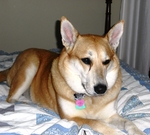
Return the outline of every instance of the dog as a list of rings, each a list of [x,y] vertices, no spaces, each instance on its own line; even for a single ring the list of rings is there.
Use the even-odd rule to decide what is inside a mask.
[[[43,107],[49,108],[57,113],[63,118],[74,121],[80,126],[84,124],[89,125],[93,129],[105,135],[126,135],[122,130],[126,130],[129,135],[144,135],[144,133],[137,128],[132,122],[123,118],[118,114],[115,106],[117,98],[121,88],[122,79],[119,62],[118,58],[116,54],[116,48],[118,47],[120,38],[121,38],[123,32],[124,22],[122,21],[113,26],[105,36],[103,36],[88,34],[81,35],[74,27],[71,23],[66,17],[62,17],[61,22],[60,32],[62,37],[62,43],[64,47],[60,55],[53,52],[47,50],[34,48],[28,49],[19,54],[11,68],[0,72],[0,81],[6,81],[10,87],[9,95],[6,101],[11,103],[17,101],[22,94],[28,89],[30,88],[30,96],[33,102],[38,104]]]

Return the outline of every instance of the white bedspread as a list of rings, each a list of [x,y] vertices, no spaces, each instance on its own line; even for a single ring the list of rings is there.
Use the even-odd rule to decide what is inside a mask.
[[[78,127],[76,123],[72,121],[68,121],[64,119],[60,119],[59,115],[52,111],[41,107],[34,104],[23,96],[19,99],[24,102],[19,102],[12,104],[6,102],[6,98],[8,94],[9,88],[4,81],[3,83],[0,83],[0,135],[7,135],[5,134],[14,135],[19,135],[23,134],[26,135],[28,134],[37,135],[41,134],[46,135],[84,135],[84,131],[89,135],[96,135],[101,134],[94,131],[87,125],[83,125],[82,127]],[[123,77],[122,79],[123,81],[122,89],[118,98],[118,102],[117,107],[119,114],[126,118],[131,120],[143,131],[148,134],[150,134],[150,80],[133,69],[132,69],[126,64],[121,61],[121,66]],[[11,66],[15,59],[18,53],[13,53],[9,54],[2,51],[0,51],[0,70],[3,70]]]

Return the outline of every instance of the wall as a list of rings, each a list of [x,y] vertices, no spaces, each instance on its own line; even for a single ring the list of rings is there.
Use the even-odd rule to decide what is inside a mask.
[[[104,30],[105,14],[105,6],[106,8],[105,0],[0,0],[0,20],[1,18],[0,25],[0,49],[5,51],[10,52],[22,50],[33,47],[49,49],[50,48],[56,48],[61,41],[57,39],[59,31],[58,26],[61,16],[66,16],[72,23],[79,32],[83,34],[84,33],[103,34]],[[119,16],[120,6],[121,0],[113,0],[112,9],[112,25],[119,21]]]

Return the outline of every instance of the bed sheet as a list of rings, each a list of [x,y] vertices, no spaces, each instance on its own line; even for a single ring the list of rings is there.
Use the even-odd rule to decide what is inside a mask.
[[[84,135],[86,131],[86,135],[102,135],[97,132],[92,130],[88,125],[84,125],[80,127],[73,121],[68,121],[65,119],[61,119],[58,114],[52,111],[34,104],[29,100],[23,96],[21,96],[20,101],[12,104],[6,102],[6,98],[8,94],[9,88],[5,82],[1,82],[0,85],[0,135],[8,134],[13,135],[29,134],[33,135],[37,135],[41,134],[46,135]],[[141,74],[137,71],[130,67],[126,64],[120,60],[122,75],[123,75],[122,80],[123,84],[122,85],[121,91],[118,98],[118,102],[116,106],[119,114],[128,119],[133,121],[141,130],[150,135],[150,81],[148,77]],[[0,71],[9,68],[13,63],[15,59],[19,52],[9,53],[4,52],[0,50]]]

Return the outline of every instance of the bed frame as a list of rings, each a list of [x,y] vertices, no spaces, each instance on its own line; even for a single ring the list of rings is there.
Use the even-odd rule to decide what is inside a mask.
[[[106,34],[109,30],[111,26],[111,8],[112,0],[107,0],[105,1],[106,5],[106,10],[105,23],[105,27],[104,34]]]

